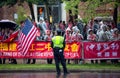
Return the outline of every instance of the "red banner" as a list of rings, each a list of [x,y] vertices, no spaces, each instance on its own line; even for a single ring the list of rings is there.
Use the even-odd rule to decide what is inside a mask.
[[[53,58],[53,52],[51,47],[50,46],[50,42],[42,41],[35,41],[35,43],[34,41],[30,47],[29,51],[26,56],[23,56],[19,51],[18,53],[17,46],[17,42],[6,43],[4,42],[5,43],[1,42],[0,45],[0,57],[3,58],[46,58],[44,59],[49,58]],[[74,42],[70,43],[67,43],[65,49],[64,53],[65,57],[65,58],[70,59],[77,59],[81,58],[81,49],[82,51],[81,47],[81,43],[79,42]]]
[[[7,42],[0,42],[0,57],[3,58],[45,58],[43,59],[49,58],[53,58],[53,52],[51,47],[50,46],[50,42],[42,41],[35,41],[30,47],[28,54],[25,56],[23,56],[19,51],[18,53],[17,46],[17,42],[5,43]],[[85,59],[120,59],[120,41],[113,41],[111,42],[83,42],[84,60]],[[82,47],[81,42],[70,42],[72,43],[67,43],[65,49],[64,53],[65,57],[65,58],[70,59],[79,59],[83,56],[81,56],[82,52]]]
[[[115,59],[120,58],[120,41],[114,41],[110,42],[84,42],[84,59]]]

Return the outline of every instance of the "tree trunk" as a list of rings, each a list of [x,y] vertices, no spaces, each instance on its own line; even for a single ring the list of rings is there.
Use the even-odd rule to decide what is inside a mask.
[[[118,5],[115,5],[113,17],[114,23],[116,27],[117,25],[117,19],[118,13],[117,8],[118,10]]]
[[[72,12],[73,11],[69,10],[69,21],[72,21],[73,23],[73,19]]]
[[[74,15],[74,21],[76,25],[78,17],[78,11],[76,11],[77,14]],[[76,9],[78,9],[78,6],[75,6]]]
[[[45,2],[46,13],[45,20],[46,18],[49,22],[50,21],[49,18],[49,11],[48,6],[48,2]]]
[[[31,15],[33,20],[35,20],[35,18],[33,8],[32,3],[29,2],[28,4],[30,9]]]

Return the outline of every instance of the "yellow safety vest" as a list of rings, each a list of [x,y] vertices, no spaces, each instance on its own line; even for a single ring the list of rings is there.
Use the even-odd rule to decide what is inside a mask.
[[[54,49],[55,47],[62,48],[63,48],[63,45],[64,37],[60,36],[56,36],[52,38],[53,45]]]

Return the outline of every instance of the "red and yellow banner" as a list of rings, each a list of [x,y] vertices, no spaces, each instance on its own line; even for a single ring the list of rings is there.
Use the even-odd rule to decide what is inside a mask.
[[[64,54],[66,59],[79,59],[83,57],[85,59],[120,59],[120,41],[113,41],[109,42],[75,42],[66,43],[66,48],[65,46]],[[5,43],[7,42],[0,42],[0,57],[3,58],[43,58],[41,59],[53,58],[54,56],[53,57],[53,52],[51,46],[50,47],[50,42],[42,41],[36,41],[32,43],[26,56],[23,56],[19,51],[18,53],[17,46],[17,42]],[[81,44],[83,43],[83,45]]]
[[[36,41],[32,43],[26,56],[23,56],[19,51],[18,53],[17,46],[17,42],[13,42],[9,43],[3,42],[0,43],[0,57],[3,58],[46,58],[44,59],[49,58],[53,58],[54,56],[53,57],[53,52],[51,46],[50,47],[50,42],[42,41]],[[81,58],[81,51],[82,51],[81,47],[81,43],[79,42],[70,42],[72,43],[67,43],[64,51],[65,58],[70,59],[77,59]]]

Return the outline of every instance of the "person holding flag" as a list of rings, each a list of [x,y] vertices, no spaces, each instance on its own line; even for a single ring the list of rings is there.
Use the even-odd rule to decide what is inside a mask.
[[[36,37],[37,29],[32,23],[29,19],[27,19],[23,22],[21,22],[22,27],[20,28],[18,40],[18,47],[17,45],[18,52],[20,52],[23,56],[23,57],[27,55],[30,45],[31,45],[35,38]]]
[[[13,40],[17,37],[18,33],[18,31],[13,32],[15,31],[12,29],[7,30],[10,32],[7,34],[7,39],[3,40],[5,41],[2,41],[8,43],[9,46]],[[15,58],[9,58],[9,63],[12,64],[17,64],[17,62]],[[6,60],[4,57],[3,62],[5,65],[5,60]]]

